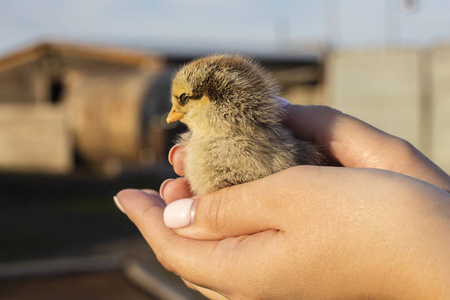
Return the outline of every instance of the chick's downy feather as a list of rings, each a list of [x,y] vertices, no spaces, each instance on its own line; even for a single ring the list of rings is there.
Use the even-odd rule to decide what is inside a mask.
[[[321,164],[322,156],[314,145],[294,138],[291,132],[282,126],[284,111],[276,99],[279,89],[274,79],[257,64],[240,56],[214,55],[198,59],[182,67],[174,77],[172,85],[172,108],[166,121],[170,122],[180,120],[188,126],[189,131],[181,135],[179,141],[185,148],[185,177],[188,181],[193,192],[198,195],[212,192],[221,188],[258,179],[290,167],[301,164]]]

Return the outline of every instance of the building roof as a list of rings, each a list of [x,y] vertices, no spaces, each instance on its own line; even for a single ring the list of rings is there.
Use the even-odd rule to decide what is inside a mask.
[[[46,55],[57,54],[69,56],[80,57],[88,59],[113,63],[144,69],[149,68],[160,67],[163,61],[163,56],[157,54],[153,52],[117,47],[94,45],[87,45],[70,43],[54,42],[42,42],[0,57],[0,72],[31,61]]]

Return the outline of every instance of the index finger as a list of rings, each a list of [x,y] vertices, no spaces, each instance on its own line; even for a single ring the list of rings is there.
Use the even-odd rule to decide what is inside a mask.
[[[377,151],[381,145],[393,140],[394,137],[383,132],[370,125],[330,107],[324,106],[309,106],[289,105],[286,109],[286,125],[294,132],[295,136],[303,140],[309,141],[324,147],[330,157],[347,167],[377,167],[378,162],[370,158],[378,158],[379,154]]]
[[[310,106],[286,105],[286,124],[298,138],[323,146],[330,157],[345,167],[374,168],[383,169],[399,173],[429,182],[446,190],[450,190],[450,178],[447,174],[407,141],[386,133],[358,119],[326,106]]]
[[[219,262],[217,249],[218,241],[200,241],[187,238],[178,235],[171,229],[164,225],[163,218],[164,205],[156,192],[152,191],[145,192],[140,190],[128,189],[120,191],[117,195],[118,201],[126,214],[138,228],[156,255],[159,262],[168,270],[173,272],[187,280],[194,283],[201,283],[209,287],[220,286],[220,281],[214,276],[209,275],[215,271],[216,266],[210,263],[211,261],[215,262]]]

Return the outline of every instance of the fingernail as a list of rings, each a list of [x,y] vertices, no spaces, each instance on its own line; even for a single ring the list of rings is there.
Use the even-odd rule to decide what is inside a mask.
[[[196,200],[189,198],[178,200],[173,202],[168,205],[167,206],[164,211],[164,221],[167,227],[172,228],[180,228],[188,226],[192,224],[194,219],[195,211],[195,206]]]
[[[178,144],[174,145],[169,151],[168,156],[168,160],[171,165],[173,165],[173,157],[172,159],[173,150],[178,146],[180,145]]]
[[[113,198],[115,203],[119,210],[121,210],[125,215],[125,212],[119,201],[117,196],[114,196]]]
[[[291,104],[291,103],[283,98],[279,97],[276,97],[277,102],[284,108],[286,108],[290,106]]]
[[[175,180],[170,178],[168,179],[167,179],[164,181],[163,182],[160,187],[159,192],[159,196],[160,194],[161,198],[164,198],[163,195],[164,188],[168,182]]]

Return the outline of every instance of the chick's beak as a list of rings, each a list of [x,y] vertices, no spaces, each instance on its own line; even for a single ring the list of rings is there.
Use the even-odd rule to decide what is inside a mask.
[[[179,120],[183,118],[184,114],[185,113],[177,112],[175,108],[172,107],[172,108],[166,119],[167,123],[171,123]]]

